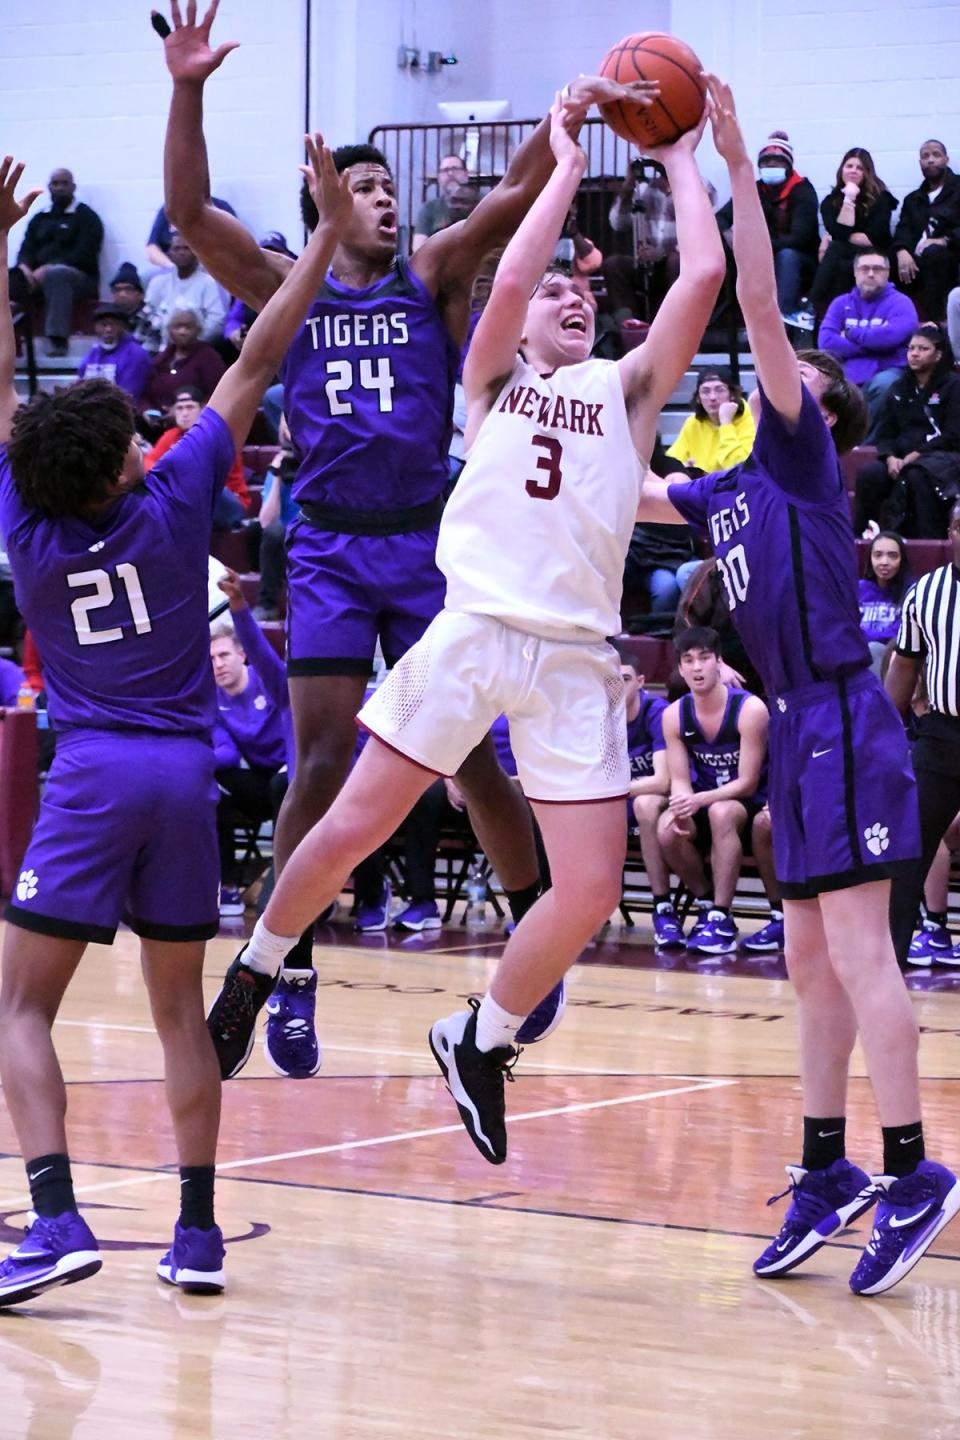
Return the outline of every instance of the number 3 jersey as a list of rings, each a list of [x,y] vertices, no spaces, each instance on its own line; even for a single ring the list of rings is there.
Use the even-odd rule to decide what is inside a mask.
[[[47,517],[26,505],[17,490],[5,446],[0,446],[0,527],[13,573],[17,602],[39,651],[52,721],[56,728],[143,729],[157,732],[209,734],[215,717],[215,691],[209,654],[207,559],[214,505],[235,457],[232,439],[223,419],[208,407],[197,423],[145,478],[143,486],[121,498],[97,519]]]
[[[624,561],[635,520],[643,472],[633,446],[618,365],[593,359],[542,376],[520,357],[476,435],[465,466],[441,521],[436,561],[447,580],[446,608],[488,615],[547,639],[595,641],[618,632]]]
[[[860,624],[855,553],[846,492],[831,434],[814,399],[804,386],[798,424],[791,430],[761,392],[761,416],[751,457],[732,469],[669,485],[669,500],[687,521],[710,539],[725,587],[732,620],[768,694],[773,695],[860,670],[871,662]]]
[[[448,482],[453,389],[460,355],[429,291],[399,256],[387,276],[364,289],[350,289],[328,275],[283,362],[284,410],[300,463],[292,493],[297,502],[351,511],[397,511],[439,500]]]

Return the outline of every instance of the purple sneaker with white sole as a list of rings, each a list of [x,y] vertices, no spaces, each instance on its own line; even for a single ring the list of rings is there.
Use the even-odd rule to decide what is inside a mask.
[[[439,908],[433,900],[423,900],[414,902],[394,918],[393,925],[397,928],[401,928],[417,932],[440,929],[442,924]]]
[[[360,932],[377,932],[385,930],[388,926],[392,896],[392,887],[389,880],[384,880],[380,894],[373,903],[362,905],[358,908],[353,927]]]
[[[701,907],[698,912],[697,920],[687,939],[686,945],[688,952],[710,955],[717,955],[733,952],[737,948],[739,932],[736,922],[730,914],[718,909]]]
[[[565,983],[562,979],[527,1017],[516,1034],[516,1044],[527,1046],[547,1038],[557,1029],[565,1012]]]
[[[927,968],[934,962],[940,962],[942,956],[949,956],[953,949],[952,938],[949,931],[938,923],[925,919],[910,944],[907,959],[909,965]]]
[[[761,954],[783,951],[785,942],[784,921],[782,915],[772,917],[770,921],[759,930],[743,939],[742,947],[746,952]]]
[[[753,1272],[760,1277],[777,1277],[785,1274],[803,1262],[875,1203],[877,1194],[868,1175],[842,1157],[826,1169],[807,1171],[798,1166],[786,1166],[790,1184],[787,1190],[771,1198],[767,1203],[771,1205],[788,1193],[792,1194],[791,1204],[779,1233],[754,1263]]]
[[[655,945],[658,949],[685,948],[686,942],[681,924],[672,903],[661,902],[653,911],[652,919]]]
[[[95,1237],[78,1212],[68,1211],[56,1217],[35,1216],[23,1240],[0,1265],[0,1307],[11,1306],[31,1299],[48,1289],[77,1282],[96,1274],[103,1265]]]
[[[220,1294],[226,1285],[223,1266],[225,1255],[222,1233],[218,1225],[208,1229],[184,1228],[178,1220],[175,1226],[174,1239],[171,1248],[163,1256],[157,1267],[157,1276],[166,1283],[177,1286],[187,1294]]]
[[[924,1159],[912,1174],[901,1178],[886,1176],[874,1177],[873,1183],[879,1199],[872,1236],[850,1278],[850,1289],[858,1294],[871,1295],[883,1293],[898,1283],[920,1260],[933,1241],[960,1209],[960,1180],[944,1166]]]
[[[265,1058],[275,1072],[287,1078],[310,1078],[320,1070],[322,1059],[315,1028],[315,1014],[318,979],[316,971],[281,971],[275,987],[266,1005],[267,1019],[263,1045]]]

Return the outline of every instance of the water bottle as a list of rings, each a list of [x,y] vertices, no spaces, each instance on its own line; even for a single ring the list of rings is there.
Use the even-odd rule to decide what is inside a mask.
[[[478,858],[470,870],[466,886],[467,905],[465,915],[465,925],[468,930],[484,929],[487,923],[486,902],[487,885],[483,873],[483,861]]]
[[[24,681],[20,686],[17,694],[16,705],[19,710],[33,710],[36,708],[35,703],[36,699],[34,690],[28,682]]]

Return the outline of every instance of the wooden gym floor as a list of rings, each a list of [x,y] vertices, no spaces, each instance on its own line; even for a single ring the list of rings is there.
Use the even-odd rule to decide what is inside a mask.
[[[122,933],[112,950],[91,946],[55,1032],[69,1087],[71,1148],[80,1201],[105,1251],[100,1275],[0,1314],[0,1440],[160,1440],[319,1437],[329,1440],[648,1440],[740,1440],[843,1435],[960,1440],[960,1223],[944,1233],[922,1265],[885,1300],[855,1299],[846,1281],[868,1232],[863,1224],[783,1282],[757,1282],[749,1265],[782,1218],[784,1201],[768,1211],[765,1198],[787,1184],[781,1166],[800,1157],[793,1005],[780,960],[657,965],[643,922],[632,935],[613,926],[572,974],[568,1015],[554,1038],[525,1052],[508,1095],[511,1155],[504,1167],[488,1167],[466,1139],[424,1042],[429,1023],[483,988],[501,943],[495,931],[473,937],[454,927],[432,937],[354,936],[345,924],[329,928],[317,951],[324,1067],[313,1081],[294,1083],[272,1075],[258,1051],[243,1075],[225,1087],[217,1212],[228,1242],[228,1292],[221,1298],[183,1297],[154,1279],[154,1265],[169,1241],[177,1199],[172,1140],[163,1104],[159,1047],[150,1030],[133,937]],[[921,1021],[930,1153],[952,1165],[960,1161],[959,980],[945,971],[914,996]],[[0,1100],[0,1247],[18,1243],[28,1197],[12,1130]],[[878,1132],[865,1080],[852,1082],[850,1155],[868,1169],[879,1166]],[[208,947],[207,982],[211,997],[238,944],[227,930]]]

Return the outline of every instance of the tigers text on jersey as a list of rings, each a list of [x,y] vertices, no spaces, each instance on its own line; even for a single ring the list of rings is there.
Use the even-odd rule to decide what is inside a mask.
[[[739,727],[740,712],[749,692],[727,686],[727,697],[720,726],[715,736],[708,740],[698,718],[692,693],[684,694],[679,701],[678,725],[681,740],[687,751],[692,786],[695,793],[710,791],[737,779],[739,775],[741,738]]]
[[[359,512],[393,511],[423,505],[441,497],[449,478],[447,455],[451,429],[453,387],[460,356],[432,296],[404,259],[397,259],[386,277],[362,289],[351,289],[328,275],[283,362],[284,409],[300,464],[292,490],[295,501]]]
[[[489,615],[550,640],[595,640],[618,632],[624,560],[635,520],[643,473],[632,442],[618,365],[593,359],[542,376],[521,357],[480,428],[440,526],[437,562],[447,581],[446,608]]]

